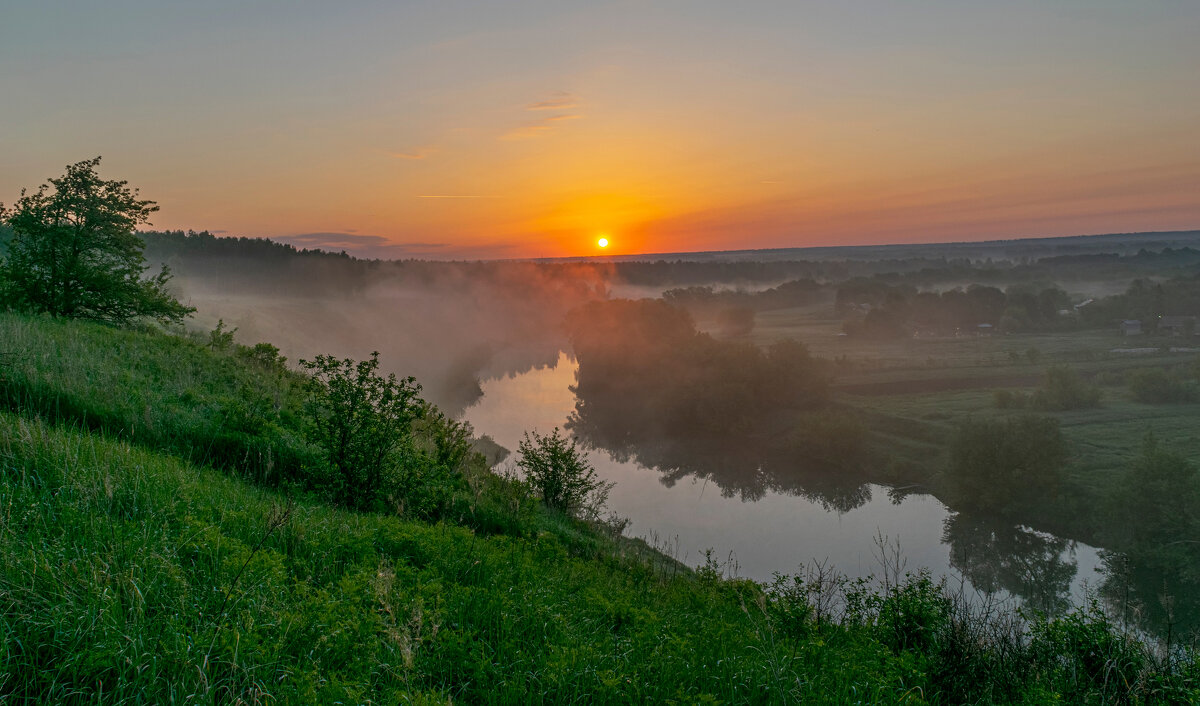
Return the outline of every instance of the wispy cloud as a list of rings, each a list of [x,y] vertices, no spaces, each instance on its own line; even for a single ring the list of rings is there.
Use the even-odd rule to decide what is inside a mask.
[[[517,140],[533,138],[546,133],[553,129],[557,123],[579,119],[584,116],[577,114],[547,116],[537,121],[519,126],[502,135],[500,139],[509,140]]]
[[[421,147],[415,150],[406,152],[391,151],[387,153],[389,157],[405,160],[424,160],[437,151],[432,147]]]
[[[563,110],[575,108],[579,105],[578,100],[570,93],[563,91],[556,91],[551,98],[526,105],[527,110],[535,111],[546,110]]]

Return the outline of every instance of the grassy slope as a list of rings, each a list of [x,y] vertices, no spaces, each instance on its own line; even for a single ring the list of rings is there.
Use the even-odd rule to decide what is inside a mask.
[[[271,482],[285,476],[296,478],[314,454],[298,433],[302,379],[280,367],[260,364],[232,355],[216,355],[199,342],[178,336],[0,313],[0,408],[32,412],[173,453],[185,459],[238,471],[257,480]]]
[[[135,447],[5,414],[0,417],[0,553],[7,558],[0,572],[0,693],[33,700],[181,701],[192,695],[201,702],[274,698],[287,702],[394,702],[423,695],[471,702],[699,700],[706,695],[725,701],[806,699],[856,692],[875,702],[897,699],[915,674],[878,644],[841,634],[842,647],[795,643],[772,636],[750,584],[709,582],[657,572],[647,564],[610,555],[578,555],[568,538],[548,531],[530,541],[478,536],[463,528],[339,511],[316,503],[299,503],[283,526],[269,534],[269,520],[288,506],[283,496]]]
[[[879,593],[844,622],[815,629],[803,605],[771,598],[756,584],[674,569],[571,520],[542,513],[526,536],[484,535],[463,527],[346,511],[246,482],[270,482],[253,450],[269,455],[305,447],[291,429],[292,377],[182,339],[39,319],[0,315],[3,387],[10,412],[0,412],[0,692],[0,703],[276,702],[281,703],[550,703],[713,702],[808,703],[994,702],[1002,696],[1038,704],[1058,693],[1099,703],[1118,682],[1146,697],[1157,672],[1121,662],[1117,681],[1106,662],[1094,665],[1098,647],[1068,625],[1049,644],[1011,652],[986,647],[977,623],[948,621],[937,600],[919,591],[878,602]],[[243,395],[277,401],[244,420],[234,414]],[[1184,675],[1171,689],[1191,689],[1199,675]],[[1050,650],[1051,658],[1039,664],[1036,649]]]

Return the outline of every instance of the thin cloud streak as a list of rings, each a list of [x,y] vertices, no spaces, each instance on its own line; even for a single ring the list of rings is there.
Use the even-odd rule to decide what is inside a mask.
[[[396,159],[407,160],[423,160],[427,158],[437,150],[430,148],[423,147],[411,152],[387,152],[388,156]]]
[[[577,114],[547,116],[538,121],[515,128],[500,138],[504,140],[517,140],[533,138],[551,131],[558,123],[580,119],[584,116]]]
[[[534,111],[545,110],[558,110],[571,109],[576,107],[580,104],[577,99],[569,93],[565,92],[556,92],[555,97],[527,105],[526,110]]]

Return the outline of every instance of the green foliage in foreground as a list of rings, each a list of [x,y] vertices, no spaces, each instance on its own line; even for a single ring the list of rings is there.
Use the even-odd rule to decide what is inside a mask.
[[[694,575],[639,556],[563,518],[533,539],[483,538],[464,528],[420,523],[301,502],[119,442],[0,414],[0,644],[0,698],[15,702],[398,703],[864,702],[871,703],[1048,702],[1060,698],[1082,703],[1183,701],[1199,696],[1200,667],[1193,663],[1161,664],[1094,614],[1037,622],[1029,642],[946,598],[926,577],[916,577],[883,588],[843,587],[837,615],[815,615],[814,606],[829,606],[828,581],[784,579],[770,591],[746,581],[723,580],[711,565]]]

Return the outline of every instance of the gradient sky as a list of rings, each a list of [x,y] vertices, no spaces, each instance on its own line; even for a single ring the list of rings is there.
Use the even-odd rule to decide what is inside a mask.
[[[381,257],[529,257],[592,254],[599,235],[608,234],[613,254],[823,245],[960,240],[1200,228],[1200,2],[1155,0],[764,2],[244,2],[23,2],[0,0],[0,201],[11,204],[23,186],[34,187],[72,162],[102,154],[101,175],[128,180],[161,206],[153,225],[269,237]]]

